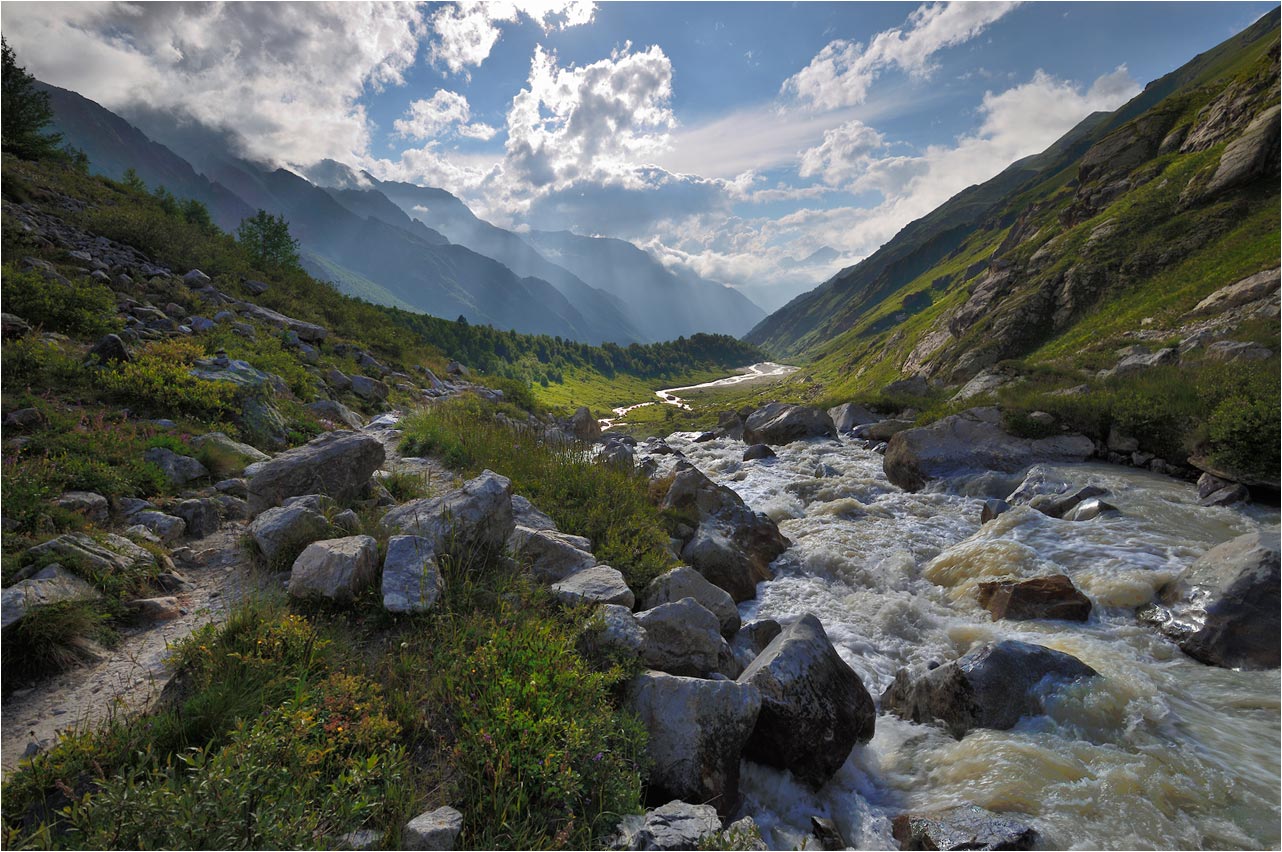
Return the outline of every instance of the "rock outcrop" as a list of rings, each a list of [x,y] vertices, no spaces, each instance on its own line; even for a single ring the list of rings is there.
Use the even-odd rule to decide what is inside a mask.
[[[974,649],[959,659],[926,671],[912,673],[902,668],[881,697],[882,708],[911,721],[922,723],[941,722],[957,739],[975,727],[1010,729],[1023,717],[1044,712],[1045,681],[1067,684],[1078,679],[1097,676],[1095,670],[1070,655],[1041,646],[1013,640],[1006,640]]]
[[[747,758],[786,770],[815,789],[821,787],[841,767],[855,745],[868,742],[873,737],[876,711],[873,701],[857,674],[841,659],[816,616],[807,614],[783,630],[737,679],[756,687],[761,695],[761,707],[753,732],[744,749]]]
[[[1160,590],[1161,603],[1140,609],[1141,619],[1156,626],[1192,657],[1208,664],[1229,668],[1274,669],[1279,667],[1280,608],[1279,581],[1279,533],[1257,532],[1240,536],[1207,551],[1175,582]]]
[[[713,805],[721,816],[731,814],[739,804],[739,774],[742,749],[753,729],[761,704],[760,694],[754,686],[726,680],[704,680],[651,671],[638,676],[630,685],[629,704],[649,733],[649,754],[653,764],[650,776],[650,792],[660,802],[676,798]]]
[[[325,494],[342,504],[356,499],[385,458],[384,446],[371,435],[348,431],[334,431],[322,435],[302,446],[289,450],[258,466],[248,481],[248,500],[251,512],[256,514],[281,503],[289,497],[307,494]]]
[[[977,408],[944,418],[928,426],[899,432],[890,439],[883,464],[885,473],[893,484],[910,491],[920,490],[931,479],[968,471],[994,471],[1014,472],[1038,462],[1084,461],[1095,453],[1094,443],[1083,435],[1067,435],[1037,439],[1016,438],[1002,430],[1000,412],[994,408]]]

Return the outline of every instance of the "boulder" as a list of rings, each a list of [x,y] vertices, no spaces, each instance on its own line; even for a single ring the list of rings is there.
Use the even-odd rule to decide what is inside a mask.
[[[642,604],[645,609],[651,609],[690,597],[717,617],[720,631],[725,637],[733,637],[740,628],[740,616],[733,598],[723,589],[711,583],[698,572],[686,566],[680,566],[655,578],[646,589],[642,598]]]
[[[334,602],[349,603],[358,595],[373,584],[378,574],[378,544],[371,536],[358,535],[343,538],[318,541],[309,544],[296,559],[291,570],[288,589],[291,597],[304,599],[311,598],[323,598]]]
[[[389,394],[389,389],[385,382],[362,375],[351,375],[351,391],[366,401],[381,403],[386,400]]]
[[[3,422],[3,427],[27,431],[33,430],[40,427],[44,423],[45,417],[37,408],[25,408],[15,410],[5,415]]]
[[[881,708],[910,721],[921,723],[941,722],[958,740],[970,729],[979,727],[1003,730],[1013,727],[1022,717],[1044,713],[1044,699],[1049,684],[1063,684],[1098,674],[1094,670],[1073,656],[1041,646],[1014,640],[1006,640],[974,649],[959,659],[925,671],[899,670],[881,698]]]
[[[555,529],[532,529],[517,525],[509,542],[513,555],[528,563],[534,576],[545,583],[554,583],[596,565],[596,559],[590,551],[589,539],[560,532]]]
[[[341,391],[350,389],[352,384],[351,378],[336,368],[330,368],[324,372],[323,377],[324,381],[334,390]]]
[[[687,597],[637,614],[637,623],[645,630],[646,636],[641,652],[643,662],[650,668],[679,675],[701,677],[720,669],[731,654],[729,647],[720,633],[720,626],[716,616],[703,607],[693,598]]]
[[[183,281],[189,288],[196,289],[211,285],[213,280],[199,269],[192,269],[183,276]]]
[[[533,530],[556,530],[557,526],[553,519],[533,505],[527,498],[521,495],[513,494],[512,499],[513,518],[516,527],[523,527]]]
[[[581,406],[572,415],[569,422],[569,431],[580,440],[591,440],[601,435],[599,423],[586,406]]]
[[[1080,503],[1074,507],[1064,516],[1064,520],[1073,521],[1087,521],[1109,512],[1115,513],[1120,511],[1116,506],[1096,498],[1091,498]]]
[[[139,565],[155,565],[156,557],[149,551],[126,538],[113,534],[107,534],[101,542],[83,533],[68,533],[31,548],[24,555],[23,561],[51,563],[55,562],[73,566],[90,575],[122,574],[131,571]]]
[[[1023,822],[996,814],[972,804],[967,804],[940,811],[925,813],[906,813],[895,817],[892,826],[893,835],[902,850],[1030,850],[1038,838],[1036,830]]]
[[[906,419],[884,419],[877,422],[857,428],[854,433],[856,437],[878,442],[883,441],[889,441],[895,434],[913,428],[915,421]]]
[[[317,343],[323,341],[328,335],[328,330],[321,326],[292,318],[252,303],[244,302],[237,302],[236,306],[242,316],[253,318],[295,333],[299,339],[311,343]]]
[[[1112,369],[1100,372],[1100,377],[1105,378],[1128,375],[1161,366],[1171,366],[1179,363],[1179,354],[1177,349],[1168,347],[1153,353],[1137,352],[1124,356]]]
[[[1215,492],[1231,486],[1236,483],[1221,478],[1209,473],[1203,472],[1197,481],[1197,492],[1199,500],[1204,499]]]
[[[954,402],[965,401],[977,397],[992,393],[1014,380],[1014,376],[999,368],[989,367],[982,370],[962,386],[952,398]]]
[[[1177,581],[1169,584],[1159,592],[1160,603],[1142,608],[1139,613],[1141,620],[1157,626],[1162,633],[1177,643],[1186,654],[1202,662],[1227,668],[1252,669],[1275,669],[1279,667],[1279,533],[1262,531],[1245,534],[1216,546],[1199,558]]]
[[[597,457],[598,462],[628,470],[634,466],[635,454],[632,448],[622,443],[611,443],[602,448]]]
[[[306,407],[318,418],[339,426],[344,426],[352,430],[360,430],[363,426],[363,418],[341,403],[333,400],[318,400],[311,403]]]
[[[779,445],[817,437],[836,437],[837,431],[832,419],[826,411],[814,407],[771,402],[751,413],[745,421],[742,439],[747,444]]]
[[[159,467],[167,480],[172,486],[180,488],[191,482],[209,477],[209,472],[201,462],[189,456],[181,455],[163,447],[154,447],[144,451],[143,459]]]
[[[221,502],[215,498],[196,498],[182,501],[173,510],[175,515],[184,521],[186,535],[195,539],[203,538],[217,531],[221,523]]]
[[[79,491],[68,491],[58,497],[55,503],[59,508],[79,514],[83,516],[92,523],[101,524],[108,520],[110,513],[108,501],[104,496],[93,492]]]
[[[838,433],[843,433],[851,431],[857,426],[864,425],[876,422],[883,419],[863,406],[855,403],[846,403],[829,409],[827,413],[832,420]]]
[[[995,498],[991,498],[986,500],[981,511],[980,521],[981,525],[993,520],[1012,508],[1005,500]]]
[[[1077,589],[1067,575],[1056,575],[1023,580],[1003,580],[980,583],[977,590],[978,604],[990,612],[994,621],[1005,619],[1018,620],[1049,619],[1053,620],[1088,621],[1092,607],[1091,601]]]
[[[321,435],[304,445],[285,452],[258,467],[248,482],[248,501],[252,512],[257,513],[279,504],[288,497],[307,494],[326,494],[342,504],[357,498],[375,470],[383,463],[385,456],[383,445],[373,436],[351,431],[335,431]]]
[[[1267,298],[1277,292],[1282,281],[1282,269],[1276,268],[1259,272],[1217,290],[1198,303],[1191,313],[1196,314],[1205,314],[1218,313],[1256,301]]]
[[[130,519],[133,524],[140,525],[148,529],[158,536],[163,543],[171,545],[186,534],[186,523],[182,518],[157,511],[146,510],[135,513]]]
[[[840,657],[816,616],[807,614],[783,630],[741,674],[738,682],[754,685],[761,694],[761,708],[752,734],[745,747],[745,756],[757,762],[791,771],[795,777],[816,789],[824,785],[844,763],[855,745],[869,742],[874,734],[876,707],[859,677]]]
[[[30,577],[5,588],[0,596],[0,628],[6,632],[36,608],[62,602],[97,599],[102,596],[93,586],[77,575],[55,563],[45,567]]]
[[[709,805],[694,805],[678,800],[674,800],[658,808],[648,811],[643,815],[626,815],[620,822],[618,833],[609,846],[616,850],[690,850],[700,848],[703,840],[717,836],[721,829],[721,820],[715,808]]]
[[[410,613],[423,612],[432,608],[442,591],[442,579],[430,539],[406,535],[396,535],[389,538],[382,571],[382,591],[384,608],[391,613]]]
[[[382,518],[382,525],[389,530],[425,537],[432,541],[434,551],[437,555],[448,554],[458,557],[470,554],[477,549],[494,553],[501,552],[514,530],[510,480],[491,471],[486,470],[459,488],[437,497],[420,498],[393,509]]]
[[[1075,434],[1036,439],[1016,438],[1002,430],[1000,412],[994,408],[979,408],[946,417],[930,425],[900,432],[891,438],[883,462],[885,473],[892,483],[908,491],[919,491],[929,480],[964,471],[991,471],[1014,472],[1038,462],[1059,462],[1082,461],[1094,455],[1094,443],[1087,437]]]
[[[904,379],[897,380],[886,385],[881,390],[882,395],[893,396],[925,397],[930,394],[931,388],[925,376],[921,375],[915,375]]]
[[[748,447],[744,452],[743,457],[743,461],[750,461],[754,460],[776,458],[777,455],[772,448],[765,444],[755,444]]]
[[[781,625],[773,619],[757,619],[743,625],[733,638],[731,644],[732,650],[746,669],[782,631]]]
[[[191,442],[194,448],[201,451],[215,475],[222,478],[240,475],[248,465],[258,462],[268,461],[271,457],[252,446],[232,439],[221,432],[211,432],[193,438]]]
[[[638,623],[630,608],[613,604],[603,604],[597,608],[581,634],[578,645],[581,652],[589,658],[595,655],[631,658],[638,656],[645,641],[645,631]]]
[[[1199,500],[1199,505],[1207,507],[1232,505],[1241,502],[1249,500],[1250,496],[1249,488],[1237,483],[1232,483],[1209,494]]]
[[[597,565],[574,573],[552,584],[551,589],[553,596],[566,605],[590,604],[613,604],[631,608],[635,603],[635,597],[620,571],[605,565]]]
[[[458,836],[462,832],[463,822],[463,815],[458,811],[450,807],[442,807],[419,815],[410,821],[403,827],[401,837],[401,847],[406,850],[453,850]]]
[[[178,598],[171,596],[163,596],[159,597],[142,598],[129,601],[126,606],[137,619],[150,622],[161,622],[173,620],[179,617],[183,614]]]
[[[0,314],[0,337],[7,339],[19,337],[31,331],[31,326],[26,320],[16,315],[5,312]]]
[[[325,538],[331,533],[331,528],[325,517],[315,510],[303,505],[286,507],[273,507],[259,514],[249,525],[249,532],[267,562],[272,565],[300,550],[308,543]]]
[[[1273,351],[1266,347],[1256,343],[1222,340],[1211,344],[1206,350],[1206,359],[1223,363],[1245,361],[1262,361],[1267,360],[1273,356]]]
[[[723,816],[733,813],[739,803],[739,773],[742,750],[753,729],[762,699],[754,686],[726,680],[703,680],[650,671],[635,678],[629,688],[629,704],[649,733],[648,750],[652,765],[649,781],[650,794],[660,801],[676,798],[710,804]]]
[[[90,358],[95,358],[102,364],[126,362],[131,360],[131,356],[126,345],[118,334],[107,334],[97,341],[87,354]]]
[[[1072,510],[1085,501],[1109,494],[1107,489],[1094,485],[1087,485],[1069,494],[1053,494],[1045,493],[1035,495],[1028,501],[1028,505],[1050,517],[1062,519]]]
[[[681,558],[714,584],[728,592],[737,603],[755,596],[756,584],[771,578],[770,563],[791,544],[767,516],[751,511],[733,490],[716,484],[687,462],[678,461],[674,478],[661,504],[662,508],[688,517],[696,529],[682,547]]]

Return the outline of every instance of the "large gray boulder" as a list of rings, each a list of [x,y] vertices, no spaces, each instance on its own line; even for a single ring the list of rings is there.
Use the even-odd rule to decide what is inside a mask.
[[[690,850],[699,848],[701,842],[716,835],[721,829],[721,819],[714,807],[707,805],[694,805],[678,800],[674,800],[658,808],[648,811],[643,815],[626,815],[620,822],[618,831],[609,848],[619,850]]]
[[[184,521],[186,535],[196,539],[203,538],[217,531],[221,523],[221,502],[215,498],[194,498],[182,501],[173,509],[175,515]]]
[[[704,680],[651,671],[636,677],[629,688],[629,704],[649,733],[649,755],[652,761],[650,792],[659,801],[676,798],[710,804],[723,816],[733,813],[739,802],[739,772],[742,749],[751,733],[760,709],[761,697],[755,686],[725,680]]]
[[[434,553],[462,557],[479,550],[495,553],[503,549],[514,530],[510,480],[491,471],[486,470],[459,488],[440,496],[414,500],[390,511],[382,519],[383,526],[390,530],[423,537],[432,541]]]
[[[510,548],[515,556],[529,565],[535,577],[544,583],[553,583],[597,565],[595,557],[591,552],[589,539],[560,532],[554,528],[546,529],[534,529],[523,526],[516,526],[510,539]]]
[[[967,471],[990,471],[1015,472],[1038,462],[1082,462],[1095,453],[1094,443],[1087,437],[1075,434],[1036,439],[1017,438],[1001,429],[1001,414],[996,408],[977,408],[946,417],[930,425],[899,432],[890,439],[883,462],[885,473],[891,482],[908,491],[920,490],[929,480]]]
[[[733,490],[714,483],[688,462],[678,460],[673,479],[661,504],[662,508],[690,521],[695,531],[682,543],[681,558],[711,582],[728,592],[737,603],[755,597],[757,583],[772,578],[770,565],[790,544],[773,521],[763,514],[753,512]]]
[[[259,514],[249,525],[249,532],[259,550],[269,565],[276,565],[299,551],[309,543],[325,538],[331,534],[331,526],[320,512],[306,505],[296,504],[286,507],[273,507]]]
[[[83,516],[92,523],[101,524],[106,522],[110,515],[110,509],[108,501],[103,495],[92,492],[80,491],[68,491],[59,496],[55,502],[58,507],[65,510],[74,512]]]
[[[652,609],[663,604],[679,601],[687,597],[692,598],[717,617],[722,635],[732,638],[740,628],[740,615],[733,599],[725,590],[711,583],[698,572],[686,566],[680,566],[657,577],[649,584],[642,597],[642,604],[645,609]]]
[[[83,533],[68,533],[29,549],[24,556],[24,561],[73,565],[90,575],[105,575],[126,573],[141,565],[155,565],[157,559],[150,551],[119,535],[107,534],[99,541]]]
[[[366,401],[375,402],[382,402],[388,398],[389,390],[388,385],[379,380],[359,374],[356,374],[350,377],[352,392]]]
[[[384,446],[373,436],[353,431],[334,431],[322,435],[302,446],[289,450],[258,466],[248,483],[248,500],[251,512],[256,513],[278,505],[291,496],[310,494],[325,494],[342,504],[356,499],[385,458]]]
[[[727,658],[732,656],[728,645],[720,633],[718,618],[693,599],[688,597],[676,602],[664,604],[636,615],[637,622],[645,630],[646,636],[642,649],[642,660],[648,667],[674,674],[700,677],[720,670]]]
[[[382,580],[383,605],[386,610],[395,613],[411,613],[427,611],[434,605],[441,592],[442,580],[431,540],[423,537],[404,535],[396,535],[389,538],[383,565]]]
[[[796,441],[819,437],[836,437],[837,430],[832,418],[826,411],[810,406],[795,405],[784,403],[770,403],[751,413],[745,420],[742,438],[746,444],[784,445]]]
[[[41,607],[69,601],[92,600],[101,597],[100,593],[86,581],[58,564],[50,564],[30,577],[5,588],[0,596],[0,628],[7,632],[11,626],[19,623],[27,614]]]
[[[251,464],[268,461],[271,457],[250,445],[233,440],[221,432],[211,432],[192,439],[192,446],[203,451],[218,478],[238,476]]]
[[[352,430],[360,430],[363,426],[363,419],[349,408],[341,403],[333,400],[318,400],[308,404],[307,408],[319,418],[336,425],[344,426]],[[346,386],[350,386],[349,379]]]
[[[164,447],[154,447],[144,451],[143,459],[159,467],[169,483],[179,489],[191,482],[208,477],[210,473],[201,462],[194,458],[176,453]]]
[[[933,812],[901,814],[894,819],[892,826],[893,835],[902,850],[1025,850],[1032,849],[1038,833],[1026,823],[996,814],[972,804],[968,804]]]
[[[744,753],[751,760],[791,771],[794,776],[817,789],[829,780],[843,764],[856,744],[866,743],[873,737],[876,709],[871,696],[856,673],[841,659],[816,616],[807,614],[783,630],[741,674],[738,682],[751,684],[761,692],[761,709]]]
[[[554,597],[564,604],[570,605],[587,604],[611,604],[624,606],[630,609],[635,603],[635,595],[628,586],[621,572],[609,566],[603,565],[596,565],[570,575],[552,584],[551,591]]]
[[[402,848],[409,850],[453,850],[458,836],[461,832],[463,825],[463,816],[459,811],[447,806],[420,814],[402,828]]]
[[[601,431],[599,423],[587,407],[581,406],[572,415],[569,422],[569,431],[577,438],[581,440],[591,440],[601,435]]]
[[[187,527],[185,522],[182,518],[158,511],[146,510],[133,514],[130,518],[131,524],[143,526],[155,534],[164,544],[172,544],[185,535]]]
[[[1013,640],[1006,640],[974,649],[959,659],[922,672],[901,669],[881,697],[882,709],[914,722],[923,723],[940,722],[959,740],[970,728],[1010,729],[1023,717],[1044,713],[1043,701],[1051,685],[1062,685],[1084,678],[1097,676],[1097,672],[1073,656],[1041,646]]]
[[[596,656],[629,658],[638,656],[645,641],[645,631],[637,622],[629,607],[611,604],[604,604],[598,607],[581,634],[578,645],[582,653],[588,657]]]
[[[1160,590],[1161,603],[1142,608],[1139,618],[1156,626],[1192,657],[1208,664],[1229,668],[1254,669],[1275,669],[1279,667],[1280,606],[1279,585],[1279,532],[1252,532],[1221,544],[1205,553],[1176,581]]]
[[[1088,621],[1092,608],[1092,602],[1075,587],[1069,577],[1061,574],[1020,580],[1008,579],[979,583],[976,594],[979,605],[990,612],[994,621],[1005,619],[1016,620],[1049,619],[1075,621]]]
[[[882,419],[879,415],[875,414],[863,406],[855,403],[846,403],[828,409],[828,415],[832,420],[838,433],[846,433],[858,426],[874,423]]]
[[[363,535],[318,541],[308,545],[294,562],[289,579],[289,595],[296,598],[323,598],[334,602],[349,603],[358,595],[373,584],[378,574],[378,545],[374,538]]]

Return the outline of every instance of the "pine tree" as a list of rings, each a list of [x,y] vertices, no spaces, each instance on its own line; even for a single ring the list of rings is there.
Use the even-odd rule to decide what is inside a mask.
[[[3,59],[2,76],[2,99],[0,103],[0,148],[25,159],[37,159],[59,155],[58,145],[61,140],[61,134],[43,131],[54,117],[47,93],[34,90],[35,78],[17,65],[14,52],[0,36],[0,50]]]
[[[242,221],[237,231],[236,239],[248,252],[252,260],[262,268],[280,270],[298,268],[300,261],[298,241],[290,236],[288,223],[283,216],[274,216],[260,209],[255,215]]]

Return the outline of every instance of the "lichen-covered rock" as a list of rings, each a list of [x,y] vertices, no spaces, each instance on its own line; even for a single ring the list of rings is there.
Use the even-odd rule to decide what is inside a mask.
[[[914,672],[902,668],[882,696],[882,709],[911,721],[922,723],[940,722],[958,739],[972,728],[981,727],[1002,730],[1012,728],[1022,717],[1044,713],[1044,700],[1052,683],[1063,685],[1082,679],[1097,676],[1097,672],[1073,656],[1041,646],[1013,640],[1006,640],[974,649],[959,659],[930,670]]]
[[[343,538],[318,541],[308,545],[294,562],[290,575],[289,594],[296,598],[323,598],[334,602],[349,603],[359,594],[375,582],[378,572],[378,544],[371,536],[358,535]]]
[[[442,807],[419,815],[406,824],[402,830],[401,841],[402,848],[409,850],[453,850],[458,836],[461,832],[463,825],[463,815],[452,807]]]
[[[248,501],[252,512],[257,513],[281,503],[289,497],[308,494],[325,494],[343,504],[356,498],[385,459],[384,446],[373,436],[353,431],[335,431],[321,435],[304,445],[287,451],[257,467],[248,482]]]
[[[510,480],[491,471],[487,470],[459,488],[437,497],[420,498],[393,509],[383,517],[382,524],[386,529],[429,538],[436,554],[466,555],[476,549],[500,552],[514,531]]]
[[[873,737],[876,713],[874,702],[857,674],[841,659],[816,616],[807,614],[783,630],[741,674],[738,682],[752,684],[761,694],[761,709],[745,751],[747,758],[786,770],[812,787],[819,788],[840,768],[856,744],[867,743]]]
[[[708,805],[694,805],[678,800],[674,800],[658,808],[648,811],[643,815],[628,815],[621,820],[618,833],[609,848],[619,850],[690,850],[700,848],[701,841],[716,836],[721,829],[721,820],[715,808]]]
[[[1155,625],[1192,657],[1204,663],[1228,668],[1274,669],[1279,667],[1280,611],[1282,607],[1279,590],[1279,534],[1275,531],[1250,533],[1221,544],[1205,553],[1177,581],[1160,590],[1161,604],[1144,607],[1139,614],[1142,620]]]
[[[394,613],[426,612],[434,605],[441,591],[442,580],[430,539],[416,536],[398,535],[389,538],[382,573],[383,608]]]
[[[739,803],[739,769],[743,747],[751,733],[760,709],[761,697],[755,686],[725,680],[704,680],[651,671],[636,677],[629,688],[629,704],[649,733],[649,755],[653,762],[650,777],[650,793],[660,801],[676,798],[710,804],[723,816],[732,813]]]

